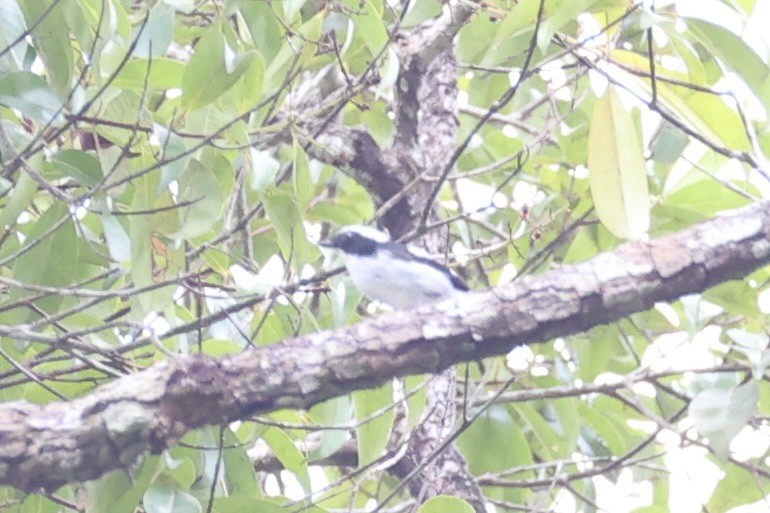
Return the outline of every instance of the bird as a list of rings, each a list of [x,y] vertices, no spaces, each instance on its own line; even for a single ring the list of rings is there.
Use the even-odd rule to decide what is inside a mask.
[[[375,228],[361,225],[348,225],[339,230],[336,235],[329,240],[319,242],[319,246],[342,251],[344,264],[354,284],[367,298],[390,306],[396,310],[407,310],[426,304],[441,301],[466,293],[469,289],[462,279],[448,268],[431,259],[422,250],[393,241],[386,233]]]

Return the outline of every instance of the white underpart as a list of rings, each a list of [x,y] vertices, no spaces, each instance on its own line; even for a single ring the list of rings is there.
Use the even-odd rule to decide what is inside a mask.
[[[414,308],[429,303],[446,300],[462,292],[454,288],[449,277],[442,272],[426,264],[405,261],[397,259],[381,250],[372,256],[346,255],[345,260],[346,267],[356,287],[370,299],[378,301],[400,310]]]

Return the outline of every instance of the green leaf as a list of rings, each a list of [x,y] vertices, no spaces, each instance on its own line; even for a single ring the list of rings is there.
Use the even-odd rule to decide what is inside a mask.
[[[307,460],[305,456],[295,445],[292,439],[282,430],[275,427],[271,427],[261,436],[273,451],[278,459],[286,469],[294,474],[306,492],[310,491],[311,487],[307,466]]]
[[[458,439],[457,443],[468,463],[471,471],[475,476],[490,472],[498,472],[521,466],[532,464],[534,461],[530,446],[521,429],[521,423],[514,420],[508,408],[501,405],[492,405],[474,421]],[[529,495],[528,491],[517,489],[488,488],[485,493],[494,497],[514,501],[522,501]],[[533,472],[527,471],[516,475],[522,478],[533,477]]]
[[[310,411],[311,418],[321,425],[343,426],[350,422],[352,408],[350,396],[346,395],[325,401],[319,405],[313,407]],[[311,461],[325,458],[336,452],[350,437],[347,431],[343,429],[321,430],[321,438],[319,446],[314,449],[310,456]]]
[[[26,173],[21,173],[18,177],[8,200],[0,211],[0,226],[8,226],[15,223],[19,215],[29,207],[37,189],[37,183]]]
[[[27,30],[26,22],[23,14],[16,0],[4,0],[0,5],[0,48],[6,49],[15,40]],[[4,71],[8,72],[17,71],[22,69],[27,48],[27,44],[23,39],[17,44],[9,49],[8,53],[0,58],[0,71]]]
[[[584,425],[592,430],[599,438],[602,444],[607,447],[612,454],[622,454],[629,449],[629,444],[635,440],[629,439],[626,426],[619,422],[612,416],[605,415],[603,411],[598,411],[581,400],[578,405],[579,418]]]
[[[210,266],[212,270],[221,276],[224,276],[228,274],[231,261],[229,255],[221,250],[211,248],[213,249],[207,249],[202,255],[203,260]]]
[[[630,114],[623,106],[614,86],[610,85],[605,95],[596,101],[590,127],[588,162],[591,193],[599,219],[608,230],[618,237],[632,239],[638,239],[648,231],[650,205],[645,167],[641,144],[634,122]]]
[[[308,242],[305,231],[302,217],[299,212],[294,198],[283,191],[272,186],[261,194],[268,216],[276,229],[278,244],[284,256],[291,261],[293,267],[298,270],[303,264],[314,260],[320,255],[320,251]]]
[[[71,30],[77,34],[83,48],[94,49],[92,61],[94,79],[101,78],[103,83],[115,74],[123,62],[132,40],[132,29],[130,20],[122,3],[114,0],[105,1],[99,0],[80,0],[76,2],[63,2],[73,7],[68,12],[67,20],[71,23]]]
[[[200,513],[202,509],[200,502],[192,495],[184,491],[174,488],[168,484],[160,483],[156,483],[147,490],[143,497],[143,503],[146,513]]]
[[[356,439],[358,447],[359,467],[364,467],[385,454],[393,425],[395,414],[393,407],[373,418],[368,418],[376,412],[393,404],[393,385],[389,383],[379,388],[368,390],[363,390],[353,393],[353,400],[355,408],[356,420],[360,424],[356,429]]]
[[[112,215],[99,216],[103,227],[105,239],[109,250],[110,256],[115,262],[124,263],[128,266],[131,258],[131,242],[125,229],[118,219],[118,218]]]
[[[164,481],[179,488],[187,489],[194,485],[198,478],[198,470],[195,464],[191,458],[183,458],[177,459],[173,457],[170,451],[166,451],[162,455],[166,463],[166,469],[162,474]]]
[[[273,12],[268,4],[261,2],[254,2],[251,0],[231,0],[228,4],[232,9],[236,9],[240,12],[244,19],[253,43],[263,56],[268,63],[271,62],[280,49],[283,42],[284,42],[281,25],[273,14]]]
[[[94,130],[100,135],[119,146],[124,146],[136,136],[130,128],[140,118],[140,114],[143,110],[140,96],[136,93],[128,90],[124,90],[114,97],[104,97],[100,114],[101,118],[106,121],[113,121],[116,125],[100,124]],[[127,129],[122,127],[127,125]]]
[[[128,61],[115,78],[113,85],[118,88],[130,90],[141,93],[147,83],[149,90],[165,90],[182,87],[182,78],[186,64],[172,59],[160,57],[155,57],[151,60],[145,59],[132,59]]]
[[[711,178],[706,178],[676,190],[672,193],[665,197],[661,205],[666,206],[688,209],[700,215],[703,220],[721,211],[738,208],[747,205],[752,200]]]
[[[555,411],[559,421],[563,437],[567,445],[567,450],[571,452],[576,450],[577,443],[580,430],[580,419],[578,415],[578,402],[571,398],[567,399],[560,399],[552,400],[551,404]]]
[[[758,486],[757,476],[755,472],[748,470],[737,465],[722,468],[724,475],[718,480],[717,485],[706,506],[702,507],[704,511],[722,512],[739,511],[735,507],[759,501],[766,498],[766,493],[762,486]],[[767,505],[763,504],[759,510]]]
[[[195,52],[186,66],[182,81],[183,91],[181,102],[182,108],[186,110],[195,109],[209,104],[218,98],[236,83],[241,76],[249,67],[252,61],[257,55],[256,51],[250,51],[243,53],[238,53],[229,47],[218,25],[212,25],[201,38],[195,46]]]
[[[82,184],[89,187],[96,185],[103,176],[100,163],[94,156],[79,150],[63,150],[52,157],[51,161],[55,168],[65,175],[73,178]]]
[[[44,13],[53,4],[55,0],[22,1],[21,7],[25,12],[28,26],[36,25],[33,31],[35,46],[46,70],[51,89],[56,92],[59,98],[66,98],[72,86],[72,75],[74,66],[73,53],[70,43],[69,27],[65,19],[64,12],[67,2],[56,1],[52,10],[43,18]]]
[[[306,60],[311,58],[317,49],[317,45],[303,45],[307,41],[315,41],[320,38],[323,28],[323,22],[327,17],[324,11],[322,10],[299,27],[300,38],[283,38],[281,47],[267,67],[264,75],[267,79],[268,89],[279,87],[283,83],[287,71],[290,64],[302,66]],[[302,56],[297,63],[293,62],[299,52],[302,52]],[[312,47],[312,50],[306,49]]]
[[[166,191],[171,182],[181,179],[186,171],[191,168],[190,164],[190,157],[187,153],[187,148],[184,139],[164,126],[156,123],[153,126],[153,135],[158,139],[158,144],[162,150],[162,161],[166,163],[161,166],[161,174],[157,186],[157,193],[161,194]]]
[[[14,279],[27,283],[58,287],[70,286],[75,280],[75,276],[82,276],[88,269],[83,259],[84,246],[77,234],[67,206],[57,202],[48,209],[38,221],[34,223],[27,235],[27,244],[40,241],[28,251],[17,258],[14,264]],[[50,313],[55,313],[65,298],[61,295],[50,295],[35,302],[38,307]],[[13,289],[12,297],[16,300],[29,294],[19,289]]]
[[[723,458],[727,456],[730,443],[756,412],[756,407],[759,394],[757,383],[752,381],[744,385],[729,389],[707,389],[698,394],[689,404],[688,411],[694,426],[702,435],[708,438],[709,444],[717,455]]]
[[[424,502],[419,509],[419,513],[475,513],[474,508],[467,502],[459,498],[443,495],[439,495]]]
[[[407,429],[410,430],[416,427],[421,418],[426,406],[427,401],[425,385],[426,383],[426,377],[421,375],[415,376],[408,376],[404,378],[405,389],[408,395],[407,402]]]
[[[134,215],[128,217],[128,232],[131,243],[131,273],[135,286],[147,286],[154,283],[153,268],[153,231],[158,218],[144,215]],[[137,178],[131,182],[135,190],[130,208],[131,211],[147,211],[156,207],[155,203],[157,198],[156,187],[158,171]],[[135,304],[133,309],[140,318],[148,312],[163,309],[171,299],[166,291],[160,289],[160,293],[134,295],[130,298]]]
[[[285,19],[290,22],[294,21],[294,19],[300,11],[300,10],[307,0],[283,0],[281,3]]]
[[[712,54],[716,56],[726,65],[732,68],[742,77],[757,96],[761,97],[766,93],[765,89],[770,70],[766,61],[760,57],[744,39],[725,27],[716,25],[704,20],[695,18],[686,18],[686,22],[693,34],[708,50]]]
[[[265,64],[261,54],[255,53],[254,57],[244,72],[242,76],[233,87],[230,94],[235,100],[235,106],[238,113],[244,113],[252,111],[262,102],[262,95],[264,83]]]
[[[170,237],[181,240],[193,238],[209,231],[211,227],[220,221],[220,215],[224,199],[215,175],[206,167],[197,160],[191,160],[188,168],[183,177],[179,182],[179,202],[192,202],[192,204],[179,210],[182,224],[179,230],[169,235]]]
[[[154,59],[163,56],[166,52],[174,34],[175,14],[174,8],[167,3],[159,2],[149,11],[148,18],[143,30],[139,36],[134,51],[133,56],[143,58],[147,58],[151,57]]]
[[[567,441],[563,439],[545,419],[539,412],[527,404],[516,404],[512,406],[521,417],[524,422],[529,428],[529,432],[535,439],[539,441],[541,447],[547,454],[550,459],[554,459],[568,456],[568,446]]]
[[[226,488],[231,496],[243,496],[251,498],[257,498],[261,497],[261,493],[258,479],[254,468],[254,464],[246,452],[246,448],[241,442],[231,429],[227,428],[224,434],[224,447],[222,458],[224,471],[222,476],[225,482]]]
[[[650,144],[651,151],[653,160],[659,163],[667,164],[672,163],[678,159],[689,142],[689,137],[679,128],[667,122],[664,122]]]
[[[293,148],[293,157],[292,161],[293,165],[292,175],[295,195],[300,212],[304,213],[307,209],[314,196],[314,189],[310,175],[308,158],[300,143],[294,139]]]
[[[726,146],[734,150],[749,150],[750,144],[742,121],[736,111],[728,106],[721,98],[715,95],[703,92],[696,92],[689,95],[685,101],[694,114],[700,118]]]
[[[0,74],[0,104],[17,109],[23,114],[37,121],[44,123],[51,121],[56,125],[64,120],[60,115],[56,116],[57,111],[61,108],[62,103],[46,82],[44,78],[29,72],[19,72],[17,73]]]
[[[314,204],[307,212],[305,216],[309,219],[325,221],[337,226],[344,226],[348,224],[353,224],[360,223],[363,216],[356,208],[351,208],[347,205],[332,205],[322,202]]]
[[[150,456],[143,461],[138,472],[134,472],[130,477],[127,471],[121,469],[110,472],[97,480],[86,482],[86,487],[89,499],[86,504],[86,513],[133,513],[150,483],[166,468],[161,457],[155,456]]]
[[[765,315],[760,309],[758,303],[758,290],[750,284],[748,280],[731,280],[715,286],[707,290],[703,294],[703,299],[710,303],[720,306],[734,315],[740,315],[745,317],[743,324],[748,327],[750,322],[757,322],[760,326],[765,326]]]
[[[372,0],[345,0],[345,3],[349,10],[347,11],[357,30],[358,35],[363,39],[364,43],[374,57],[379,54],[388,42],[388,34],[381,17],[381,2],[377,2],[379,4],[379,11]]]

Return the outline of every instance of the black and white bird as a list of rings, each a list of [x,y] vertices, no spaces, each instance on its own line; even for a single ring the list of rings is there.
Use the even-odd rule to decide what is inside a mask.
[[[392,241],[387,234],[377,229],[360,225],[352,225],[342,228],[331,240],[319,242],[320,246],[338,249],[343,253],[345,266],[357,288],[369,299],[379,301],[399,310],[403,310],[451,298],[468,291],[467,285],[448,268],[432,260],[421,250]]]

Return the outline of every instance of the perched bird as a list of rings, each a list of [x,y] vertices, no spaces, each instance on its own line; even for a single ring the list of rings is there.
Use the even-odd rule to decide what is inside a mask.
[[[352,225],[342,228],[331,240],[319,242],[320,246],[334,248],[344,253],[344,262],[354,284],[366,297],[389,305],[395,309],[403,310],[446,299],[467,291],[468,287],[460,278],[449,269],[427,257],[421,250],[391,241],[387,234],[374,228],[358,225]]]

